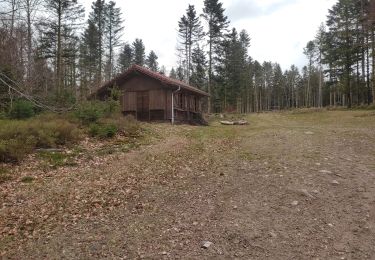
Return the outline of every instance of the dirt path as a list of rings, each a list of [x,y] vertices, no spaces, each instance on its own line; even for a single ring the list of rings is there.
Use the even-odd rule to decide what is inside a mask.
[[[38,174],[36,181],[29,184],[12,181],[0,185],[0,256],[5,259],[90,259],[94,258],[123,259],[230,259],[375,259],[375,114],[371,112],[334,112],[263,114],[249,116],[250,125],[244,127],[224,126],[214,123],[209,127],[191,127],[149,126],[165,133],[166,138],[151,146],[144,146],[130,153],[112,155],[102,162],[57,170]],[[201,248],[203,240],[214,243],[207,249]]]

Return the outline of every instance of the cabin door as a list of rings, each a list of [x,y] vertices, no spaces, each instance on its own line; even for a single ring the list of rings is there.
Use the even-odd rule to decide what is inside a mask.
[[[149,92],[147,91],[143,91],[141,92],[137,92],[137,119],[141,121],[149,121],[150,117],[149,102]]]

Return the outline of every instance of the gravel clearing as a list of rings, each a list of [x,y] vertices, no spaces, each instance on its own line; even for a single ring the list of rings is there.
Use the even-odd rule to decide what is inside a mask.
[[[0,184],[0,259],[232,259],[375,259],[375,114],[364,111],[328,111],[305,113],[294,112],[258,114],[247,116],[248,126],[226,126],[214,121],[209,127],[173,126],[166,124],[145,124],[151,133],[160,136],[150,144],[139,146],[125,153],[116,152],[81,162],[77,165],[54,169],[42,168],[25,163],[14,168],[15,179]],[[34,178],[28,183],[21,181],[26,175]]]

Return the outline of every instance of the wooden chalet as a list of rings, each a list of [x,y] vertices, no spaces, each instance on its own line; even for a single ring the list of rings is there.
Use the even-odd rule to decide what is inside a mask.
[[[123,115],[133,115],[137,120],[144,121],[171,121],[173,124],[175,121],[182,122],[198,122],[202,119],[203,107],[203,102],[209,95],[205,92],[180,81],[170,78],[158,73],[137,65],[134,65],[123,73],[101,86],[94,95],[100,100],[104,100],[111,94],[111,89],[115,86],[122,92],[120,100]]]

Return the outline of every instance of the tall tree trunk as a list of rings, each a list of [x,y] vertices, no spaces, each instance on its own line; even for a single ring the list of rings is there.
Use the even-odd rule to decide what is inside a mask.
[[[375,27],[373,24],[372,27],[371,31],[372,39],[372,101],[374,105],[375,103],[375,29],[374,31]]]
[[[16,0],[11,0],[11,6],[12,10],[11,11],[10,32],[10,38],[13,38],[14,34],[15,21],[15,17],[17,9],[16,4],[17,4]]]
[[[27,23],[27,61],[27,81],[29,86],[28,90],[31,94],[33,90],[33,86],[30,81],[31,80],[32,60],[32,28],[31,15],[32,9],[31,4],[31,0],[26,0]]]
[[[323,78],[322,65],[320,61],[319,67],[319,82],[318,99],[318,104],[319,108],[322,108],[323,106],[323,94],[322,92]],[[320,59],[321,61],[321,52],[320,54]]]
[[[359,60],[357,60],[356,65],[356,93],[357,105],[359,105],[360,99],[360,91],[363,80],[362,82],[362,76],[360,75],[359,68]]]
[[[212,95],[213,97],[212,88],[212,41],[210,38],[209,43],[209,59],[208,76],[208,95],[209,93],[208,102],[208,113],[210,114],[212,110]]]
[[[371,93],[370,76],[370,66],[369,53],[370,49],[369,42],[369,33],[367,30],[366,37],[366,82],[367,96],[366,101],[369,106],[371,102]]]
[[[59,96],[61,91],[62,75],[62,60],[61,62],[62,56],[62,49],[61,51],[62,43],[61,29],[62,25],[62,4],[61,0],[60,0],[58,4],[58,18],[57,37],[57,44],[56,63],[56,81],[57,95]]]

